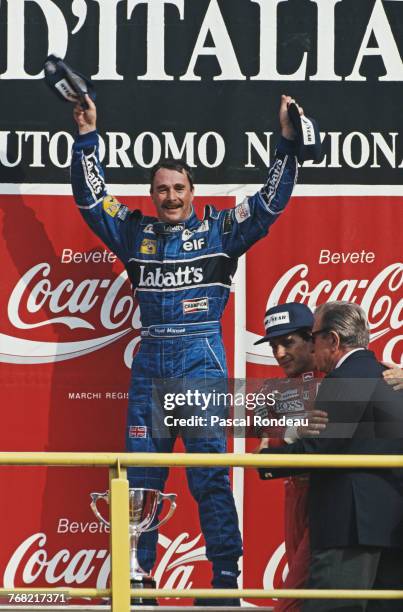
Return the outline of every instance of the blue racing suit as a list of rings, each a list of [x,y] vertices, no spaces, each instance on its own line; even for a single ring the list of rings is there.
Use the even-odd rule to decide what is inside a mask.
[[[266,184],[260,191],[234,208],[218,211],[212,206],[206,206],[203,220],[199,220],[194,212],[183,222],[171,225],[129,209],[107,194],[103,171],[98,158],[98,138],[96,131],[77,137],[73,150],[71,177],[74,196],[84,220],[100,239],[119,257],[125,266],[139,302],[142,322],[142,341],[132,365],[127,426],[127,450],[134,452],[171,452],[176,437],[157,437],[152,435],[152,379],[192,378],[221,381],[227,378],[226,358],[222,341],[220,320],[229,296],[232,279],[237,267],[237,258],[258,240],[264,237],[289,200],[297,175],[294,142],[281,138]],[[201,527],[205,538],[207,558],[212,561],[237,560],[242,553],[242,542],[227,468],[188,468],[187,474],[190,491],[198,504]],[[226,434],[189,436],[184,429],[181,434],[188,452],[220,453],[226,450]],[[163,489],[168,473],[167,468],[133,468],[128,471],[130,486]],[[149,572],[155,561],[157,532],[142,534],[138,559],[143,568]]]

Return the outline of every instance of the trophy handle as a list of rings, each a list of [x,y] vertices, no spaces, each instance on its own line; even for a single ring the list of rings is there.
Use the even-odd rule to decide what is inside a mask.
[[[166,500],[170,502],[170,507],[168,512],[166,516],[158,523],[154,526],[146,529],[147,532],[152,531],[157,529],[167,522],[171,517],[176,509],[176,500],[177,494],[165,494],[159,491],[158,504]]]
[[[108,491],[104,493],[97,493],[95,492],[90,494],[92,501],[90,505],[91,508],[98,520],[107,527],[110,528],[110,523],[103,518],[97,507],[97,502],[100,498],[101,499],[105,500],[109,505],[109,491]]]

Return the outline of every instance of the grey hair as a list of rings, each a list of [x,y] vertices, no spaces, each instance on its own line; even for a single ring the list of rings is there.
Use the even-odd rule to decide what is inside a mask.
[[[315,315],[321,315],[321,327],[335,331],[339,335],[341,346],[351,348],[367,348],[369,341],[369,327],[367,318],[363,309],[357,304],[351,302],[341,301],[326,302],[315,309]]]

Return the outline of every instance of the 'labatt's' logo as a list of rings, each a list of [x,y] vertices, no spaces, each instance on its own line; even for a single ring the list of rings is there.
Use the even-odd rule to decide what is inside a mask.
[[[400,363],[401,357],[401,350],[398,345],[403,342],[403,301],[401,297],[403,282],[403,263],[397,262],[387,266],[376,274],[373,279],[345,279],[335,282],[324,277],[316,284],[310,280],[310,270],[308,265],[303,263],[298,264],[289,269],[282,275],[269,293],[266,305],[266,309],[282,303],[294,301],[304,303],[313,309],[319,304],[330,301],[341,300],[354,302],[362,306],[368,317],[371,334],[371,343],[385,337],[381,355],[382,361]],[[252,360],[256,363],[268,363],[268,359],[258,354],[258,350],[251,344],[247,351],[253,355]],[[250,334],[250,339],[255,339],[254,334]]]
[[[202,268],[187,265],[182,267],[180,265],[174,272],[168,271],[163,272],[161,266],[153,270],[146,270],[146,266],[142,265],[140,267],[140,277],[138,286],[139,290],[143,287],[156,288],[165,288],[173,287],[177,288],[203,282],[203,272]]]
[[[97,164],[97,160],[94,152],[89,155],[83,155],[84,169],[84,174],[86,182],[88,186],[91,191],[94,198],[97,199],[100,197],[103,192],[104,188],[104,181],[102,176],[98,168]]]
[[[37,582],[51,586],[57,585],[62,586],[83,585],[88,581],[98,589],[107,589],[110,571],[110,555],[106,549],[97,550],[93,548],[86,548],[74,552],[64,548],[51,554],[46,550],[47,538],[45,533],[40,532],[32,535],[21,542],[10,557],[4,572],[3,584],[5,588],[13,588],[17,585],[29,587]],[[158,543],[165,550],[153,573],[155,579],[160,588],[175,589],[188,589],[192,587],[192,577],[195,567],[195,563],[206,560],[204,546],[200,545],[201,533],[189,541],[189,533],[182,532],[173,540],[160,533]]]

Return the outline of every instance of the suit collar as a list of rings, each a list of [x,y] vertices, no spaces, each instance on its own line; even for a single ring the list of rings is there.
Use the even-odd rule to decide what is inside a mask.
[[[339,376],[341,371],[349,364],[353,362],[362,359],[371,359],[376,361],[376,357],[372,350],[364,349],[363,350],[354,352],[350,352],[346,359],[338,369],[334,368],[330,372],[326,374],[325,378],[336,376]]]
[[[339,368],[342,364],[347,359],[355,353],[359,351],[364,351],[365,349],[361,347],[357,348],[355,348],[344,354],[339,360],[335,366],[334,370],[335,369]]]

